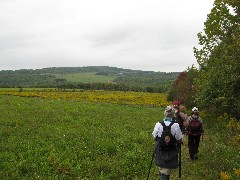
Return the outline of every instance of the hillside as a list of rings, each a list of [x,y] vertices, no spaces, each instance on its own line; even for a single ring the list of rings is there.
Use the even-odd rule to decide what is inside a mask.
[[[175,80],[179,73],[180,72],[169,72],[171,73],[163,72],[145,71],[126,69],[114,67],[102,66],[90,66],[86,67],[55,67],[32,70],[34,69],[8,70],[0,71],[0,87],[45,87],[69,88],[92,89],[122,90],[140,91],[157,92],[165,92],[170,84]]]

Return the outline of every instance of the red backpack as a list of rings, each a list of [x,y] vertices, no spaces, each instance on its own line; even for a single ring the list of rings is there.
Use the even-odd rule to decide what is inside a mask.
[[[202,123],[199,119],[198,117],[196,118],[191,118],[189,123],[188,132],[189,135],[200,135],[202,132]]]

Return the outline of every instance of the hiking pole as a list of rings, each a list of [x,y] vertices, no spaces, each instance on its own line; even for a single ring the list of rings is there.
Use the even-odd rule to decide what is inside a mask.
[[[155,152],[154,150],[152,157],[150,164],[149,171],[148,169],[148,174],[146,180],[148,180],[149,176],[150,176],[150,172],[152,164],[154,157],[155,153],[154,152]]]
[[[179,149],[179,178],[181,178],[181,144],[180,142]]]

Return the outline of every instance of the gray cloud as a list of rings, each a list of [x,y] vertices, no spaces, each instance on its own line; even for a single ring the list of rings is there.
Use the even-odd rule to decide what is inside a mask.
[[[78,66],[105,65],[126,68],[145,70],[164,71],[183,71],[189,66],[196,63],[193,53],[193,47],[198,45],[197,33],[203,30],[203,24],[213,4],[213,0],[206,0],[164,1],[154,0],[150,1],[144,0],[119,1],[105,0],[99,1],[95,0],[83,1],[52,0],[46,1],[36,0],[32,1],[28,0],[9,0],[0,2],[0,70],[4,69],[39,68],[57,66]]]

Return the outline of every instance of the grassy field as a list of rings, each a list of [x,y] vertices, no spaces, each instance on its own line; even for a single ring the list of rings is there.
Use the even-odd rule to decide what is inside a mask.
[[[0,179],[79,179],[83,180],[108,179],[130,179],[139,180],[146,179],[152,155],[154,143],[151,134],[155,123],[163,118],[163,108],[159,107],[133,105],[113,104],[100,101],[96,102],[68,99],[39,98],[27,96],[23,97],[7,95],[0,95],[0,107],[1,111],[0,122],[1,143],[0,144]],[[206,142],[200,146],[200,159],[195,162],[191,162],[188,157],[187,138],[184,139],[184,145],[182,149],[182,179],[197,180],[208,179],[219,179],[225,177],[239,178],[238,171],[240,166],[239,161],[240,158],[239,149],[233,146],[228,146],[227,138],[224,133],[219,131],[223,125],[219,125],[215,126],[211,121],[207,121],[205,126],[206,132]],[[158,172],[157,167],[153,164],[151,170],[150,179],[154,180],[158,179]],[[178,170],[176,170],[171,177],[173,179],[178,179]]]
[[[91,83],[95,83],[99,82],[104,83],[111,82],[117,77],[115,76],[109,76],[99,75],[95,75],[95,73],[73,73],[75,74],[57,75],[56,76],[57,78],[61,78],[65,79],[69,82],[74,82]]]

